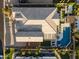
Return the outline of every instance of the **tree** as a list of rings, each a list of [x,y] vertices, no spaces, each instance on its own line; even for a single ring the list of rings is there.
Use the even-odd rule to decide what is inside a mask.
[[[74,37],[79,41],[79,29],[78,31],[74,33]]]

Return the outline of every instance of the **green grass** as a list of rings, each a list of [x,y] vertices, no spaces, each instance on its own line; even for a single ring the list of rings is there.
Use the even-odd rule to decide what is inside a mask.
[[[76,59],[79,59],[79,41],[77,41],[75,46],[76,48]],[[79,40],[79,32],[76,32],[75,36],[77,40],[78,38]]]
[[[40,45],[45,46],[50,46],[50,41],[45,41]]]
[[[78,40],[79,38],[79,31],[78,31],[74,33],[75,38]]]
[[[6,59],[12,59],[12,56],[14,52],[14,49],[12,48],[9,49],[11,50],[7,53],[6,54]]]
[[[68,3],[68,5],[72,5],[72,6],[76,4],[75,2],[71,3]]]
[[[76,50],[76,58],[79,59],[79,50]]]
[[[61,54],[62,59],[69,59],[69,54],[67,53],[63,54]]]
[[[75,34],[79,34],[79,31],[78,31],[76,32],[75,33]]]

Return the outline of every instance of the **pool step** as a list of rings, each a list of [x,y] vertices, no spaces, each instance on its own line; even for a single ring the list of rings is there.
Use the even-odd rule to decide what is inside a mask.
[[[56,46],[56,41],[51,41],[51,45],[52,47],[56,47],[57,45]]]

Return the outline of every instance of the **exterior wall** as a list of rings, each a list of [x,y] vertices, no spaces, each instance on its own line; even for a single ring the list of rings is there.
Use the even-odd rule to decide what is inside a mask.
[[[52,33],[48,34],[44,34],[44,40],[51,40],[56,39],[56,35],[54,34],[50,34]]]

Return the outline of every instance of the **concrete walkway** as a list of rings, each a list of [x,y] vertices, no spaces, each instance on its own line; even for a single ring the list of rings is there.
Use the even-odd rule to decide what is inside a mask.
[[[54,51],[56,56],[57,56],[58,59],[61,59],[61,57],[57,50]]]

